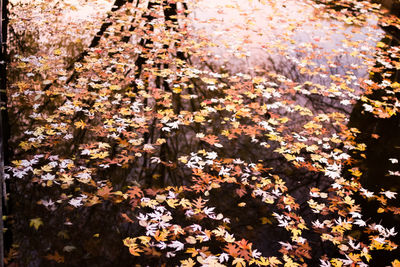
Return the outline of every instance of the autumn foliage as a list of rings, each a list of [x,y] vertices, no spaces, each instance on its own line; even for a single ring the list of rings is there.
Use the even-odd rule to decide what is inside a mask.
[[[399,266],[398,229],[400,209],[396,200],[399,182],[380,183],[381,177],[368,177],[371,147],[383,137],[355,120],[379,122],[393,120],[398,126],[400,50],[395,37],[384,33],[378,25],[392,29],[400,29],[399,19],[367,1],[259,1],[223,1],[215,5],[204,1],[162,0],[137,1],[115,0],[107,13],[93,15],[91,20],[64,22],[58,18],[97,4],[89,1],[75,5],[66,2],[16,5],[10,7],[10,25],[15,35],[10,37],[9,96],[8,110],[11,130],[12,161],[7,170],[11,201],[15,207],[8,221],[14,234],[14,245],[9,250],[7,261],[24,265],[108,266],[112,263],[162,266]],[[382,156],[390,168],[384,176],[399,179],[397,153]],[[46,37],[33,41],[30,50],[18,41],[29,30],[44,32]],[[25,204],[19,196],[30,200]]]

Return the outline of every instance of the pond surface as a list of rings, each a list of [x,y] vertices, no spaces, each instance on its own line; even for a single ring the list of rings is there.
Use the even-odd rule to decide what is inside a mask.
[[[363,142],[371,142],[371,134],[378,133],[383,139],[370,147],[385,146],[378,157],[385,161],[384,170],[379,163],[370,172],[374,176],[387,174],[389,157],[400,157],[392,148],[398,129],[386,139],[385,132],[390,131],[398,121],[397,117],[388,122],[367,121],[359,101],[365,92],[362,86],[366,83],[371,83],[370,70],[376,63],[376,45],[384,36],[384,31],[378,27],[378,15],[366,13],[362,26],[356,25],[349,20],[338,20],[328,14],[324,7],[311,1],[217,1],[202,0],[189,4],[190,13],[186,25],[190,35],[179,42],[196,46],[203,53],[189,55],[186,59],[191,65],[185,71],[193,76],[187,81],[179,77],[179,64],[153,64],[147,59],[143,72],[148,68],[162,69],[177,68],[176,73],[167,74],[179,82],[167,86],[163,78],[149,79],[147,86],[158,88],[173,86],[174,91],[164,98],[172,103],[170,110],[155,103],[157,90],[150,92],[152,96],[137,100],[135,123],[146,122],[150,130],[141,132],[137,127],[129,130],[138,138],[129,143],[142,142],[145,147],[133,151],[128,164],[96,163],[84,155],[95,148],[81,146],[94,140],[100,142],[114,138],[111,132],[97,139],[90,135],[75,130],[67,132],[74,137],[55,142],[53,147],[46,147],[37,158],[18,147],[19,141],[30,138],[26,131],[34,119],[30,110],[22,120],[16,108],[11,108],[14,136],[11,141],[15,148],[14,160],[29,160],[27,167],[48,166],[47,162],[55,162],[53,168],[65,168],[74,161],[75,181],[69,183],[62,170],[53,173],[65,180],[43,179],[32,171],[10,181],[10,223],[15,263],[19,266],[129,266],[133,264],[159,266],[168,259],[153,252],[151,260],[143,261],[131,255],[121,240],[143,232],[141,222],[131,209],[132,202],[90,187],[81,174],[96,174],[99,178],[93,182],[95,188],[112,188],[121,192],[133,185],[148,186],[191,185],[192,168],[204,169],[214,174],[212,152],[204,153],[204,160],[191,160],[203,151],[215,150],[219,157],[249,164],[260,164],[284,181],[290,193],[297,201],[302,215],[309,224],[319,216],[312,213],[307,206],[311,186],[325,190],[332,182],[318,167],[329,162],[315,160],[309,165],[300,165],[314,152],[305,148],[321,149],[321,154],[333,162],[351,150],[339,141],[344,139],[343,130],[349,122],[360,129],[367,127]],[[41,103],[48,118],[53,114],[65,119],[66,125],[72,121],[67,115],[90,117],[89,122],[106,132],[112,126],[120,133],[124,131],[124,121],[119,121],[112,116],[100,119],[80,110],[90,104],[75,101],[82,90],[80,81],[91,81],[91,90],[103,82],[103,74],[124,71],[126,79],[120,79],[120,84],[134,84],[139,90],[143,78],[127,67],[139,58],[137,50],[125,58],[113,55],[128,42],[138,46],[141,37],[138,32],[125,43],[116,41],[116,27],[106,33],[111,37],[90,52],[99,54],[100,63],[75,75],[82,75],[71,83],[63,78],[55,91],[68,88],[66,100],[61,101],[56,97],[46,105]],[[273,257],[281,247],[279,241],[290,240],[291,236],[284,228],[277,228],[278,221],[275,217],[276,207],[265,207],[260,199],[252,199],[249,194],[244,197],[248,202],[246,209],[237,209],[240,197],[225,194],[230,189],[241,190],[232,184],[207,194],[211,204],[232,220],[231,229],[236,235],[250,240],[260,252]],[[332,245],[320,241],[312,231],[305,234],[314,250],[305,258],[310,265],[317,264],[321,255],[338,256]],[[94,34],[102,23],[86,21],[78,12],[83,12],[78,6],[78,10],[64,13],[65,18],[80,17],[79,23],[93,27],[89,30],[71,34],[71,40]],[[60,42],[61,34],[38,40],[46,45],[36,51],[40,57],[51,56]],[[116,109],[115,115],[121,114],[125,98],[116,93],[109,98],[114,102],[105,109]],[[149,115],[152,108],[176,112],[175,120],[157,118],[157,113]],[[235,137],[223,136],[221,130],[231,131],[239,121],[246,128]],[[77,57],[79,50],[60,48],[66,53],[64,63]],[[186,123],[186,111],[205,116]],[[34,79],[52,80],[53,76],[35,72]],[[261,113],[267,124],[254,119],[263,106],[269,111]],[[218,142],[205,142],[205,136],[214,134],[219,138]],[[309,124],[313,115],[322,126],[314,129]],[[368,173],[370,162],[361,159],[359,164]],[[245,103],[239,113],[229,114],[239,104]],[[63,114],[69,104],[76,110],[71,114]],[[24,95],[17,92],[10,98],[15,102]],[[181,88],[188,92],[185,98],[178,99]],[[249,86],[253,93],[242,92],[241,86]],[[15,72],[18,79],[29,81],[23,74]],[[112,50],[112,55],[102,55],[102,49]],[[383,130],[368,130],[372,123]],[[99,106],[109,100],[102,94],[103,100],[97,101]],[[121,151],[116,148],[109,153],[116,156]],[[135,22],[126,23],[117,21],[126,28]],[[229,112],[219,111],[220,106],[228,107]],[[229,98],[229,90],[240,93]],[[112,118],[118,122],[104,127]],[[162,46],[162,40],[156,40],[153,44]],[[80,193],[84,188],[93,193]],[[89,45],[90,37],[82,42]],[[262,136],[251,134],[252,129]],[[22,54],[26,60],[32,55]],[[290,141],[295,142],[298,147],[291,146]],[[74,46],[74,41],[68,42],[68,46]],[[54,77],[67,77],[65,73]],[[123,7],[116,12],[126,12]],[[278,122],[285,125],[280,129]],[[38,137],[32,132],[32,138]]]

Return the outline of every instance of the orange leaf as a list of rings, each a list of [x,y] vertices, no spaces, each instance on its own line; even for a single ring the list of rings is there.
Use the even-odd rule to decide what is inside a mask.
[[[236,245],[231,243],[228,243],[224,249],[225,251],[233,257],[237,257],[238,256],[240,251]]]
[[[105,186],[101,188],[97,191],[97,195],[103,197],[104,199],[108,199],[109,196],[112,189],[113,189],[111,186],[111,188],[107,186]]]
[[[57,250],[54,254],[49,254],[45,256],[46,259],[56,261],[54,262],[60,263],[64,263],[64,256],[60,255]]]
[[[134,222],[127,214],[123,213],[120,215],[128,222],[133,223]]]
[[[127,195],[128,194],[130,198],[142,197],[143,196],[143,192],[142,191],[139,187],[135,186],[131,188],[127,191]]]

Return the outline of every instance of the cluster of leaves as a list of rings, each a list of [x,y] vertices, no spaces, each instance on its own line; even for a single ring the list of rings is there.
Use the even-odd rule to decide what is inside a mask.
[[[19,70],[20,75],[10,87],[9,111],[13,126],[12,143],[15,153],[8,171],[15,192],[31,189],[39,191],[31,197],[40,207],[40,214],[62,214],[76,210],[82,214],[97,207],[117,209],[123,224],[130,227],[121,241],[136,263],[189,266],[299,266],[318,263],[322,266],[367,266],[376,251],[387,251],[388,256],[397,253],[396,228],[380,222],[379,214],[398,215],[400,210],[396,203],[396,192],[387,189],[369,190],[360,182],[363,172],[360,166],[368,148],[359,140],[360,130],[348,125],[351,104],[361,103],[362,112],[377,118],[393,118],[399,106],[396,95],[399,87],[394,74],[398,67],[398,46],[378,41],[382,34],[377,30],[377,21],[398,27],[398,20],[377,10],[377,6],[364,1],[340,1],[347,11],[322,13],[307,1],[290,1],[286,5],[274,0],[253,2],[245,7],[229,3],[213,7],[219,18],[203,12],[202,1],[194,2],[153,0],[136,2],[117,0],[88,48],[78,56],[70,68],[63,48],[49,49],[28,55],[21,53],[14,57],[10,68]],[[79,245],[64,245],[61,251],[46,248],[46,259],[62,263]],[[39,233],[48,223],[39,214],[30,218],[16,215],[15,220]],[[80,218],[68,217],[64,225],[78,225]],[[365,211],[365,201],[377,206],[373,213]],[[305,40],[297,28],[310,32],[311,39]],[[257,238],[257,234],[275,237],[268,241]],[[323,21],[328,13],[340,20]],[[366,76],[373,73],[380,73],[381,79]],[[299,20],[290,19],[294,11],[298,13]],[[271,39],[265,29],[275,29]],[[372,92],[387,92],[378,98]],[[261,15],[265,18],[258,24],[254,23]],[[21,258],[24,243],[19,242]],[[244,22],[232,21],[232,15]],[[335,31],[340,33],[336,36],[328,36]],[[390,256],[393,265],[399,264]],[[45,19],[39,19],[39,28]]]
[[[369,16],[367,13],[371,12],[378,13],[380,12],[380,4],[376,3],[373,3],[373,1],[363,1],[341,0],[338,1],[334,0],[316,0],[315,2],[325,9],[329,15],[329,16],[342,21],[348,24],[355,24],[362,25]]]

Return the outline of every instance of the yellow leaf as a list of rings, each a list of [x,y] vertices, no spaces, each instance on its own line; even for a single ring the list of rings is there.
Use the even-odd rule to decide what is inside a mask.
[[[315,123],[311,121],[309,122],[303,126],[305,129],[321,129],[322,127],[321,125],[317,124],[315,124]]]
[[[22,62],[18,63],[17,69],[18,68],[25,68],[27,64],[25,62]]]
[[[179,161],[185,164],[188,162],[188,157],[186,156],[182,156],[178,158]]]
[[[174,93],[179,94],[182,90],[183,89],[179,87],[175,87],[172,89]]]
[[[350,205],[354,205],[355,201],[349,196],[346,196],[344,199],[344,203]]]
[[[278,119],[282,122],[280,123],[286,123],[289,119],[286,117],[285,117]]]
[[[392,267],[400,267],[400,261],[396,259],[397,260],[395,260],[391,263],[392,265]]]
[[[168,231],[164,229],[164,230],[161,231],[157,230],[154,236],[154,238],[157,239],[155,240],[159,242],[162,241],[167,241],[167,239]]]
[[[359,177],[362,175],[362,171],[361,173],[358,168],[352,168],[354,169],[350,169],[349,172],[351,172],[354,176]]]
[[[196,265],[196,263],[190,258],[186,260],[182,260],[180,261],[181,263],[181,267],[192,267]]]
[[[330,261],[334,267],[341,267],[343,264],[343,262],[339,260],[334,258],[335,259],[333,259]]]
[[[215,236],[219,237],[217,236],[224,236],[226,231],[223,227],[220,227],[214,230],[211,231],[215,234]]]
[[[262,225],[263,224],[268,224],[266,223],[271,224],[273,223],[266,217],[262,217],[261,220]]]
[[[367,261],[368,263],[372,258],[372,256],[368,253],[363,250],[361,253],[361,256],[365,258]],[[396,266],[399,267],[400,267],[400,266]],[[368,251],[367,249],[366,251]]]
[[[124,194],[120,191],[117,191],[110,193],[118,196],[123,196]]]
[[[180,201],[179,205],[180,205],[184,208],[190,208],[192,205],[189,200],[188,200],[184,198],[183,197]]]
[[[160,145],[164,143],[166,143],[166,139],[162,138],[158,138],[156,142],[156,144]]]
[[[124,245],[129,247],[130,246],[136,245],[135,241],[136,241],[137,238],[128,238],[130,237],[126,238],[123,240]]]
[[[349,255],[348,255],[350,259],[354,262],[358,262],[361,261],[360,256],[359,254],[350,253]]]
[[[38,217],[38,218],[31,219],[30,222],[30,227],[34,227],[37,231],[38,229],[42,224],[43,226],[43,222],[42,219]]]
[[[396,82],[395,82],[390,85],[394,88],[399,88],[400,87],[400,83]]]
[[[284,155],[285,157],[288,161],[292,161],[296,159],[296,156],[290,154],[286,154]]]
[[[305,149],[309,152],[316,152],[314,151],[318,150],[318,146],[317,146],[314,144],[310,146],[305,147],[307,148]],[[316,154],[312,154],[315,155],[316,157]],[[320,157],[321,159],[321,156]]]
[[[259,266],[274,266],[271,264],[270,263],[268,259],[264,257],[260,257],[259,259],[253,259],[249,262],[250,266],[251,264],[255,263]],[[281,263],[280,261],[279,263]]]
[[[200,123],[205,121],[204,117],[200,115],[195,115],[194,120],[195,122]]]
[[[138,237],[141,241],[143,245],[147,246],[150,241],[151,241],[151,237],[147,236],[141,236],[139,237]]]
[[[57,133],[52,129],[48,129],[47,131],[46,129],[46,134],[50,135],[54,135]]]
[[[379,48],[382,48],[386,46],[386,44],[382,42],[378,42],[376,46]]]
[[[46,172],[51,172],[52,170],[52,166],[48,165],[44,165],[46,166],[42,166],[41,169],[42,170]]]
[[[282,263],[278,258],[274,257],[269,257],[268,260],[270,265],[274,266],[275,265],[282,264]]]
[[[243,258],[237,258],[231,263],[237,267],[245,267],[246,265],[246,263]]]
[[[191,247],[192,248],[188,248],[186,251],[186,253],[192,254],[191,255],[192,257],[196,256],[198,253],[198,252],[195,248]]]
[[[235,237],[234,239],[233,234],[230,234],[226,233],[224,237],[224,240],[229,243],[233,243],[235,241]]]
[[[60,178],[59,176],[60,181],[68,185],[71,185],[73,183],[74,179],[71,175],[66,174],[62,174]]]
[[[177,204],[178,200],[176,199],[169,199],[168,198],[167,203],[170,207],[175,208]]]
[[[246,203],[242,202],[237,205],[240,207],[245,207],[246,205]]]
[[[79,121],[74,123],[74,125],[78,128],[84,129],[86,127],[86,123],[81,120]]]
[[[106,151],[102,152],[92,154],[90,158],[93,159],[103,159],[105,158],[110,154]]]
[[[57,49],[53,52],[55,53],[53,54],[58,56],[62,54],[62,53],[61,49]]]
[[[27,142],[23,141],[18,145],[22,148],[22,149],[26,151],[30,149],[31,148],[31,144]]]
[[[257,83],[261,83],[265,81],[265,78],[264,77],[260,77],[258,76],[253,78],[253,82],[259,84]]]
[[[111,85],[108,87],[112,90],[119,90],[122,88],[118,85]]]
[[[291,229],[291,231],[294,237],[296,237],[300,235],[301,235],[301,233],[302,231],[298,229]]]

